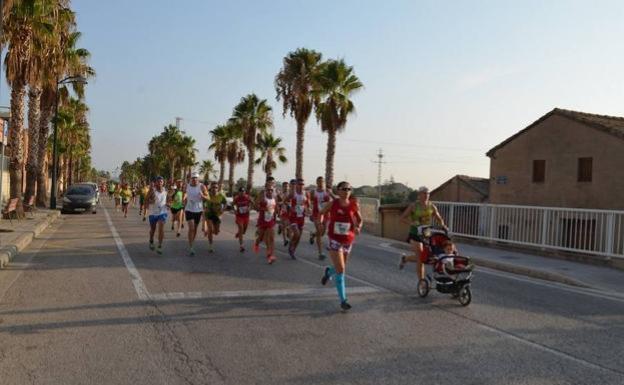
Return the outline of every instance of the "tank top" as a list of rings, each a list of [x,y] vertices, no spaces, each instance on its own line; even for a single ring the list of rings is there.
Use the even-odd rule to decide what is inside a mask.
[[[242,197],[238,195],[234,198],[234,203],[236,206],[236,211],[235,215],[238,217],[248,217],[249,215],[250,197],[246,194],[245,193]]]
[[[328,228],[328,237],[331,239],[344,244],[351,244],[355,237],[355,228],[356,224],[354,216],[357,211],[357,200],[354,198],[350,198],[348,205],[343,207],[341,204],[340,199],[335,199],[332,203],[330,214],[330,220]]]
[[[315,218],[319,213],[322,209],[325,203],[330,201],[330,199],[329,194],[325,191],[321,191],[315,190],[312,197],[312,204],[313,206],[312,210],[312,214]]]
[[[295,192],[291,200],[291,209],[290,214],[291,220],[300,220],[305,217],[305,211],[307,204],[308,206],[308,201],[307,197],[304,193],[300,194]]]
[[[177,191],[174,193],[173,200],[171,207],[174,209],[178,210],[184,208],[183,199],[183,192],[181,191]]]
[[[186,187],[187,201],[185,208],[185,210],[190,212],[197,213],[203,211],[203,198],[201,194],[201,187],[202,185],[198,183],[196,186],[192,186],[189,182]]]
[[[155,188],[154,191],[154,201],[151,205],[151,215],[159,215],[167,212],[167,205],[166,207],[167,199],[167,191],[163,187],[162,191],[158,192]]]
[[[434,209],[433,203],[427,202],[426,206],[424,207],[421,206],[420,202],[416,202],[414,209],[411,213],[410,217],[412,221],[412,226],[431,225],[433,217]]]
[[[276,202],[275,198],[269,198],[265,196],[261,203],[260,203],[258,220],[259,224],[269,224],[274,222],[275,218]]]

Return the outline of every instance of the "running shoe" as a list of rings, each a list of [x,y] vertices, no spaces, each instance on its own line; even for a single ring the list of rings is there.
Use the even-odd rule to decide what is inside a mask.
[[[286,238],[283,243],[285,245],[283,246],[288,246],[289,242]]]
[[[310,245],[313,245],[314,243],[314,239],[315,241],[316,234],[312,233],[310,233],[310,236],[309,241]]]
[[[321,283],[322,285],[326,285],[330,278],[329,271],[330,273],[330,268],[328,267],[326,267],[324,271],[324,274],[321,280]]]
[[[172,222],[171,228],[172,232],[174,229],[174,225]]]
[[[245,247],[244,246],[240,246],[240,250],[241,254],[243,252],[245,252]]]
[[[295,251],[294,249],[290,248],[288,250],[289,256],[290,254],[291,259],[296,260]]]
[[[195,252],[193,248],[191,247],[189,250],[189,256],[191,257],[195,256]]]
[[[254,242],[253,249],[254,253],[258,253],[260,249],[259,244],[258,244]]]
[[[235,235],[235,239],[238,239],[240,234],[239,233],[238,231]]]
[[[406,262],[407,264],[406,256],[405,254],[401,254],[399,263],[398,268],[399,266],[399,270],[403,270],[405,266]]]
[[[181,228],[184,229],[184,222],[181,223]]]
[[[144,216],[142,219],[143,223],[144,222],[146,221],[146,217]]]
[[[281,224],[279,227],[278,225],[277,234],[280,235],[281,235],[282,231],[282,229]]]
[[[150,251],[151,250],[153,251],[155,248],[154,244],[155,243],[151,242],[149,244]]]
[[[180,233],[179,231],[176,235],[176,237],[180,237]]]
[[[162,247],[159,245],[156,249],[157,254],[162,255]]]
[[[351,309],[353,307],[346,301],[342,301],[340,305],[342,310],[346,311]]]
[[[271,255],[267,257],[267,261],[270,265],[274,263],[276,261],[276,257],[272,255]]]
[[[319,254],[318,257],[318,259],[322,261],[326,259],[326,256],[323,254]]]
[[[212,253],[214,252],[214,249],[212,244],[210,244],[209,247],[209,252]]]

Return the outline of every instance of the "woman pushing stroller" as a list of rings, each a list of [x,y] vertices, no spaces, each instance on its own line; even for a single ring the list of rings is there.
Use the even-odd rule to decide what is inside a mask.
[[[446,229],[446,225],[437,208],[429,199],[429,189],[423,186],[418,189],[418,197],[417,201],[412,203],[405,209],[400,218],[401,222],[411,225],[408,238],[408,242],[412,245],[414,254],[410,255],[402,255],[399,264],[399,269],[403,269],[407,262],[417,262],[417,273],[419,280],[425,279],[425,271],[423,247],[424,238],[419,229],[423,226],[432,226],[434,217],[442,227]]]

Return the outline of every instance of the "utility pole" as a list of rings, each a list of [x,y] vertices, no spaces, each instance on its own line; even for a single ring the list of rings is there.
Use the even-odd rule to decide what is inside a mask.
[[[375,163],[378,165],[378,179],[377,177],[378,185],[378,198],[381,204],[381,192],[382,164],[386,163],[388,162],[383,161],[384,156],[383,151],[380,147],[378,154],[377,155],[378,160],[372,162]]]
[[[183,119],[180,117],[175,117],[175,122],[176,122],[175,124],[177,129],[179,130],[180,128],[180,121]]]

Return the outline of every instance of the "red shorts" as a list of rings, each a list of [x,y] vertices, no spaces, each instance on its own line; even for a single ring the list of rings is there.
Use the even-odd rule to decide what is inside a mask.
[[[240,224],[244,226],[249,224],[250,218],[249,216],[236,216],[235,221],[235,223]]]
[[[257,228],[262,229],[272,229],[275,225],[276,224],[275,220],[273,220],[269,222],[262,221],[258,221],[257,224]]]
[[[295,226],[299,228],[301,230],[304,226],[305,221],[305,217],[300,217],[302,218],[289,218],[290,227],[291,226]]]

